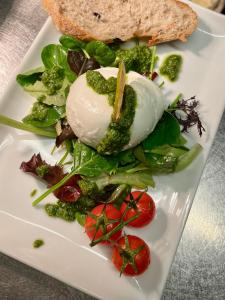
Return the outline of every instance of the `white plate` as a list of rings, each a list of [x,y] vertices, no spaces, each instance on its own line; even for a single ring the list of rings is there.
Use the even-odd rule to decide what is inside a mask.
[[[203,138],[199,139],[194,131],[189,137],[199,142],[205,147],[202,155],[187,169],[179,174],[157,177],[155,190],[150,191],[156,201],[157,209],[157,216],[151,225],[144,229],[133,231],[145,240],[150,245],[152,256],[151,266],[145,274],[136,278],[120,277],[110,262],[110,249],[99,246],[90,249],[88,239],[79,225],[48,217],[42,209],[32,207],[30,193],[36,186],[41,193],[45,188],[37,180],[19,170],[20,163],[24,160],[28,160],[34,152],[40,152],[47,161],[54,162],[54,158],[50,154],[53,143],[46,139],[37,137],[31,134],[0,126],[0,229],[0,251],[88,293],[100,298],[110,300],[127,299],[131,300],[144,299],[159,299],[182,233],[206,159],[224,109],[225,101],[225,86],[223,82],[225,62],[225,17],[193,5],[200,18],[199,28],[186,43],[175,42],[165,45],[160,45],[158,49],[160,57],[169,52],[183,53],[184,61],[183,70],[179,81],[174,84],[166,83],[166,94],[168,99],[173,99],[179,92],[183,92],[186,98],[196,94],[201,103],[201,116],[204,121],[207,132]],[[19,120],[26,114],[31,104],[31,98],[23,92],[13,79],[0,103],[0,112]],[[21,72],[40,65],[40,52],[44,45],[57,41],[59,35],[49,18],[26,56],[22,65],[17,72]],[[38,238],[44,239],[45,245],[38,249],[33,249],[32,242]],[[55,197],[51,196],[40,205],[41,208],[46,202],[53,201]],[[133,232],[127,229],[127,233]]]

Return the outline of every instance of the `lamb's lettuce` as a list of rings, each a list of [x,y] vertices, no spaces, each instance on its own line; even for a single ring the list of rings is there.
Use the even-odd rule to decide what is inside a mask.
[[[116,56],[115,51],[113,50],[108,46],[102,42],[100,41],[91,41],[86,45],[85,49],[90,56],[95,58],[97,62],[101,63],[99,64],[105,67],[106,66],[110,66],[114,63]]]
[[[62,35],[59,40],[62,46],[67,49],[78,50],[78,51],[85,48],[86,44],[86,43],[80,40],[70,36],[66,35]]]

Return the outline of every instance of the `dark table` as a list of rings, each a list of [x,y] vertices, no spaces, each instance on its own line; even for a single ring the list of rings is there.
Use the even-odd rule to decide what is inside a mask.
[[[188,299],[192,300],[197,299],[206,300],[225,299],[225,200],[225,121],[224,114],[202,178],[177,252],[165,287],[162,299],[181,300]],[[14,68],[18,65],[47,18],[47,14],[41,9],[40,1],[36,0],[29,1],[23,0],[0,0],[0,80],[1,84],[0,97]],[[24,300],[29,299],[53,299],[64,300],[68,299],[89,300],[93,298],[19,262],[0,253],[0,299]],[[202,212],[202,218],[197,218],[199,210]]]

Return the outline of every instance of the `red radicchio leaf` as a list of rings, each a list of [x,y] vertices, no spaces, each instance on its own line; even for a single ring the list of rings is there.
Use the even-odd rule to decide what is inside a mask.
[[[26,162],[22,162],[20,168],[26,173],[30,173],[42,179],[48,183],[48,188],[54,185],[64,178],[67,174],[64,173],[62,168],[58,165],[52,166],[48,164],[42,159],[40,154],[34,154],[30,160]],[[79,186],[78,187],[77,182],[80,178],[80,175],[76,175],[71,178],[61,187],[54,192],[55,196],[62,201],[67,202],[74,202],[80,197],[81,193]]]
[[[31,159],[27,162],[22,162],[20,168],[21,169],[25,172],[29,173],[33,173],[32,174],[37,176],[37,173],[36,168],[39,167],[44,164],[44,163],[41,157],[40,152],[38,155],[34,154]]]
[[[158,73],[157,72],[153,72],[151,75],[151,80],[153,81],[158,77]]]
[[[100,68],[100,66],[98,62],[93,58],[87,58],[84,53],[83,51],[75,51],[69,50],[68,53],[67,60],[71,70],[73,71],[79,76],[89,70],[94,70]]]
[[[59,147],[65,140],[74,139],[76,138],[76,136],[73,131],[71,127],[69,126],[71,125],[66,125],[62,126],[62,131],[58,137],[57,135],[56,142],[56,146]]]
[[[78,180],[80,180],[80,176],[78,175],[74,175],[73,177],[68,180],[65,184],[54,192],[54,195],[59,199],[62,201],[67,202],[75,202],[81,195],[81,191],[78,185],[77,184]]]

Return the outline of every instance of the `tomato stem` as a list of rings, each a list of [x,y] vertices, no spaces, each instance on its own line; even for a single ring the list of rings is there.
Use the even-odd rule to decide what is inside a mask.
[[[90,246],[92,247],[103,241],[108,241],[112,235],[113,235],[120,230],[125,226],[139,217],[139,215],[138,213],[126,221],[123,221],[123,220],[114,228],[109,232],[103,235],[99,238],[95,240],[91,241]]]

